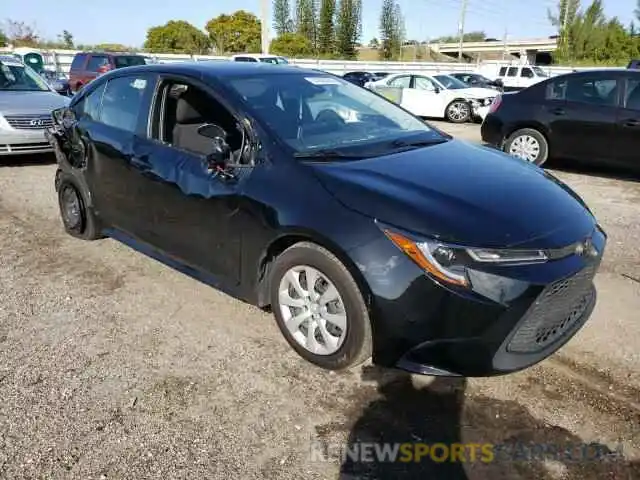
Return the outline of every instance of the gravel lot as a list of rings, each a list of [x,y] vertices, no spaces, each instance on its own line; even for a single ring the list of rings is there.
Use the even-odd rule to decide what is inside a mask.
[[[597,280],[600,301],[590,322],[558,355],[529,370],[501,378],[464,380],[434,379],[381,371],[369,366],[349,373],[326,373],[303,362],[287,347],[270,315],[228,297],[111,240],[87,243],[65,236],[59,219],[53,186],[54,164],[30,159],[20,164],[4,162],[0,170],[0,417],[0,478],[79,479],[255,479],[417,478],[522,479],[640,479],[640,293],[640,183],[615,173],[589,170],[586,174],[551,164],[556,174],[583,195],[609,234],[609,247]],[[530,442],[622,452],[607,461],[560,461],[551,457],[525,461],[498,461],[488,464],[426,462],[407,464],[341,462],[339,458],[321,461],[311,456],[312,441],[325,445],[358,441],[476,443]],[[468,140],[478,141],[478,125],[440,127]]]

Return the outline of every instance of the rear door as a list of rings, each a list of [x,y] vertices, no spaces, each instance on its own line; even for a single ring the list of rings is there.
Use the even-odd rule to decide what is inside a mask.
[[[137,237],[141,237],[146,221],[147,211],[139,198],[131,201],[143,187],[136,171],[136,159],[133,154],[135,139],[146,129],[142,123],[146,118],[142,113],[147,109],[152,95],[156,77],[154,73],[119,76],[111,79],[92,92],[100,94],[99,107],[92,117],[91,142],[94,146],[93,159],[88,163],[86,178],[90,183],[98,213],[105,219],[106,223]],[[98,98],[88,97],[92,104],[98,103]]]
[[[612,146],[616,136],[616,126],[622,82],[614,72],[593,72],[595,73],[562,76],[547,83],[544,111],[550,128],[551,136],[551,148],[555,155],[586,161],[611,158]]]

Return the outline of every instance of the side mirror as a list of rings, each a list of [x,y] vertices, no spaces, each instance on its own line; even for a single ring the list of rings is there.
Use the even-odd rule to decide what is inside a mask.
[[[499,78],[494,80],[494,84],[499,87],[501,87],[503,86],[503,82],[501,78],[500,80]]]
[[[197,133],[202,136],[212,140],[212,147],[210,153],[208,153],[206,159],[210,169],[215,170],[223,170],[227,165],[232,151],[226,141],[227,134],[220,126],[213,124],[204,124],[197,129]]]
[[[434,88],[434,92],[437,94],[438,94],[442,91],[441,90],[439,86],[435,86]]]

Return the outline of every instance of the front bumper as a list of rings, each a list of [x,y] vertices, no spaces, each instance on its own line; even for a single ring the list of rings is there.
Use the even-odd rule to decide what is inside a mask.
[[[541,361],[554,353],[573,337],[590,317],[596,302],[596,295],[593,283],[606,243],[606,235],[597,228],[591,238],[600,255],[595,258],[571,255],[542,264],[505,267],[495,267],[491,270],[470,273],[473,290],[454,290],[433,280],[394,247],[388,248],[384,240],[352,252],[372,291],[372,326],[374,338],[373,362],[383,367],[398,368],[418,374],[476,377],[500,375],[524,369]],[[370,261],[383,255],[394,260],[383,267]],[[495,291],[498,285],[500,294],[491,301],[486,292]]]
[[[51,146],[45,137],[44,130],[8,130],[0,129],[0,156],[28,154],[32,154],[49,153],[53,151]]]

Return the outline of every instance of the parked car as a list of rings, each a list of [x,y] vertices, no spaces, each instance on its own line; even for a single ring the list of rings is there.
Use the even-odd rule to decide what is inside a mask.
[[[494,89],[500,91],[502,90],[502,80],[498,79],[492,80],[480,74],[475,73],[459,72],[449,73],[449,75],[461,81],[470,87],[476,87]]]
[[[260,62],[278,65],[285,65],[289,64],[288,60],[281,56],[261,54],[241,54],[237,55],[234,55],[231,57],[232,61],[241,62],[245,62],[256,63]]]
[[[370,72],[360,71],[355,71],[351,72],[348,72],[343,75],[344,79],[359,86],[363,87],[367,84],[379,80],[379,77],[374,74]]]
[[[504,66],[500,67],[496,80],[502,81],[502,87],[504,91],[517,91],[528,87],[546,79],[549,77],[539,66],[529,65],[514,65],[510,66]]]
[[[54,70],[46,69],[40,74],[56,92],[62,95],[69,96],[73,95],[73,91],[67,78],[61,73]]]
[[[475,117],[482,118],[488,110],[489,106],[498,92],[492,89],[470,87],[453,77],[446,75],[437,75],[433,76],[402,73],[390,75],[381,80],[367,84],[369,88],[378,91],[390,88],[401,89],[400,105],[414,114],[422,117],[437,118],[444,118],[451,122],[458,123],[464,123]]]
[[[94,79],[110,70],[133,66],[145,65],[146,61],[144,56],[131,53],[88,52],[81,52],[75,54],[74,58],[70,67],[69,78],[69,82],[74,93]]]
[[[640,125],[640,72],[634,70],[608,69],[587,71],[556,76],[520,92],[505,94],[496,98],[481,128],[483,140],[498,147],[511,154],[541,166],[550,157],[558,157],[588,162],[602,162],[637,168]]]
[[[375,364],[426,374],[484,376],[515,371],[537,363],[567,342],[587,322],[596,301],[593,281],[607,238],[584,203],[569,187],[537,167],[497,151],[456,140],[384,98],[333,75],[293,67],[229,62],[193,62],[146,66],[109,72],[82,89],[67,108],[54,111],[55,125],[48,134],[59,159],[55,182],[63,225],[70,235],[89,240],[109,235],[192,276],[261,307],[270,306],[280,330],[292,348],[306,360],[326,369],[345,369],[372,357]],[[346,123],[327,104],[355,111],[359,122]]]
[[[640,60],[636,59],[633,59],[628,63],[627,68],[630,69],[640,69]]]
[[[0,156],[7,155],[30,154],[51,152],[52,148],[45,138],[44,129],[52,124],[51,111],[67,105],[70,99],[60,95],[53,90],[41,76],[13,56],[0,56]]]
[[[376,80],[380,80],[387,77],[389,74],[390,76],[390,72],[373,72],[373,73],[376,78]]]

